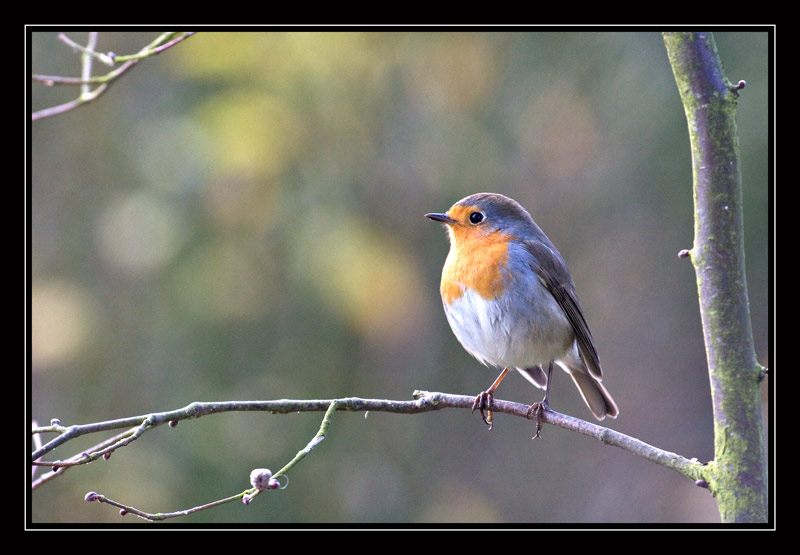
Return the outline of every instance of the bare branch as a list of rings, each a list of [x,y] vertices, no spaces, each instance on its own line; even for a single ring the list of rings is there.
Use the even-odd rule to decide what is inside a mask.
[[[334,413],[338,411],[363,412],[373,411],[406,414],[418,414],[449,408],[472,410],[474,397],[436,392],[414,391],[414,400],[363,399],[354,397],[326,400],[290,400],[215,402],[196,402],[177,410],[84,425],[62,426],[58,423],[33,429],[33,433],[60,433],[58,437],[36,450],[31,456],[34,461],[67,442],[83,435],[122,428],[130,429],[65,461],[37,461],[32,464],[52,466],[55,474],[70,466],[92,462],[135,440],[148,430],[167,423],[173,426],[179,421],[224,412],[259,411],[277,414],[326,411],[317,433],[294,458],[270,478],[268,487],[254,487],[229,497],[188,509],[163,513],[150,513],[111,499],[95,492],[88,493],[85,499],[109,504],[120,509],[122,515],[130,513],[148,520],[162,520],[186,515],[240,499],[246,504],[265,489],[276,489],[279,477],[287,477],[287,473],[325,439]],[[706,466],[699,462],[655,447],[630,436],[566,415],[548,409],[541,415],[544,422],[592,437],[606,444],[619,447],[678,472],[698,483],[702,483]],[[528,418],[529,405],[501,400],[494,400],[493,412]]]
[[[32,433],[57,433],[61,434],[32,453],[33,464],[50,466],[55,468],[89,463],[136,440],[147,430],[166,424],[217,413],[255,411],[279,414],[328,411],[332,405],[336,411],[364,412],[374,411],[407,414],[418,414],[447,408],[472,409],[474,397],[436,392],[415,391],[413,400],[364,399],[355,397],[321,400],[292,400],[209,402],[196,402],[180,409],[91,424],[67,426],[56,425],[34,428]],[[547,409],[543,414],[544,422],[592,437],[604,443],[622,448],[677,471],[692,479],[700,478],[699,470],[703,465],[697,462],[649,445],[637,439],[598,425]],[[95,451],[89,450],[65,461],[38,461],[41,457],[70,441],[80,436],[128,427],[126,432],[117,436],[113,443],[105,443]],[[527,418],[529,405],[496,399],[493,406],[494,412]]]
[[[105,54],[94,51],[98,33],[91,33],[87,47],[79,45],[61,33],[58,38],[77,51],[81,51],[81,78],[69,77],[40,75],[32,74],[32,81],[48,86],[61,85],[81,86],[81,93],[79,97],[63,104],[43,109],[32,113],[31,117],[33,121],[59,114],[75,109],[97,99],[106,92],[111,84],[139,62],[144,59],[154,56],[192,36],[195,32],[172,32],[162,34],[154,41],[135,54],[124,56],[118,56],[111,52]],[[98,59],[107,65],[113,66],[118,63],[123,63],[120,67],[102,76],[92,77],[91,72],[93,59]],[[96,89],[92,90],[90,85],[99,85]]]

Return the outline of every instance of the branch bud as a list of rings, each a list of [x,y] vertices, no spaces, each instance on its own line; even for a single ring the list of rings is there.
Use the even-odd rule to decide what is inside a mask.
[[[271,486],[271,482],[278,482],[272,479],[272,473],[269,469],[259,468],[252,471],[250,475],[250,481],[251,485],[260,491],[267,489],[276,489]]]

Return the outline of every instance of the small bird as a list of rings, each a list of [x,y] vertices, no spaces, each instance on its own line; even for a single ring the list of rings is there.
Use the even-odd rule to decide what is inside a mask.
[[[538,416],[536,438],[542,426],[542,412],[547,409],[553,364],[558,364],[570,375],[592,413],[598,420],[619,415],[617,405],[602,383],[602,371],[591,333],[582,313],[574,283],[563,257],[525,209],[513,199],[494,193],[477,193],[458,201],[445,213],[429,213],[424,216],[446,225],[450,241],[450,249],[443,268],[440,290],[446,317],[455,335],[466,351],[484,364],[504,368],[490,388],[476,396],[472,411],[479,409],[485,423],[492,428],[492,405],[494,392],[511,368],[515,368],[534,385],[545,390],[543,401],[532,404],[527,414]]]

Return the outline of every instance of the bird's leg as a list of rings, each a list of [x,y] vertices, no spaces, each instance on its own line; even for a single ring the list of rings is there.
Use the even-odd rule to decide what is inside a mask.
[[[553,367],[553,362],[551,361],[548,366],[547,381],[544,398],[540,402],[531,404],[527,412],[527,417],[536,416],[537,420],[536,433],[532,439],[539,438],[543,423],[543,412],[549,408],[549,392]]]
[[[492,428],[493,420],[492,405],[494,392],[504,378],[510,369],[505,368],[489,388],[477,395],[473,404],[472,411],[478,409],[484,422],[487,424],[490,431]]]

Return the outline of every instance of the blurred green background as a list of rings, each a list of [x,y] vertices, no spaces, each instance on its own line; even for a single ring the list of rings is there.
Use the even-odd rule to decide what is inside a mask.
[[[181,407],[193,401],[357,396],[408,400],[415,388],[476,395],[497,376],[463,351],[447,325],[437,289],[448,244],[443,227],[422,217],[477,191],[501,192],[523,203],[564,255],[572,271],[620,417],[605,424],[652,444],[703,461],[713,456],[711,408],[693,268],[675,254],[693,243],[691,166],[686,121],[659,32],[409,32],[203,32],[133,69],[95,103],[31,126],[31,411],[38,422],[86,423]],[[532,443],[533,423],[499,414],[493,431],[466,410],[419,415],[337,413],[327,439],[291,473],[289,488],[180,519],[174,523],[604,523],[719,522],[712,496],[674,472],[593,440],[550,426]],[[316,433],[322,414],[220,414],[153,431],[109,460],[74,469],[31,494],[33,522],[129,523],[141,520],[82,498],[91,489],[149,512],[184,509],[245,490],[252,467],[281,468]],[[746,79],[738,110],[743,179],[748,283],[758,361],[768,366],[768,35],[764,32],[719,33],[714,36],[729,80]],[[32,35],[33,73],[78,76],[80,59],[51,32]],[[593,419],[566,375],[558,373],[550,396],[553,410]],[[145,32],[100,33],[98,51],[133,54],[159,34]],[[530,404],[542,395],[515,373],[500,387],[498,397]],[[76,88],[32,85],[33,110],[71,100]],[[54,454],[65,458],[100,439],[92,436]],[[86,32],[70,32],[71,39],[86,44]]]

